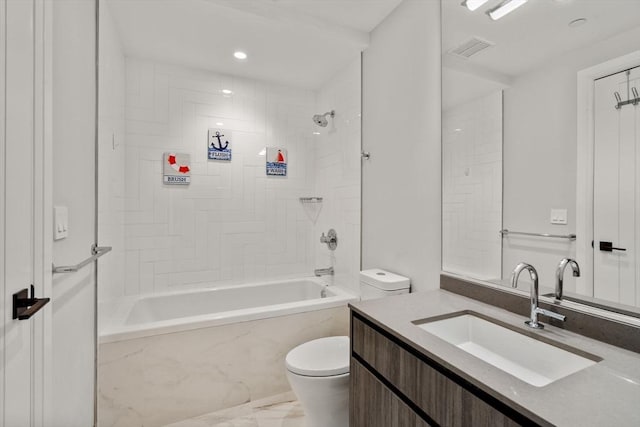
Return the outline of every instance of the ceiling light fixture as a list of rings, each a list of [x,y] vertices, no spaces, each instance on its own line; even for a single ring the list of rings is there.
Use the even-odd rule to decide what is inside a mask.
[[[224,126],[224,123],[222,122],[218,122],[217,121],[216,126]]]
[[[497,20],[512,12],[519,7],[526,3],[529,0],[506,0],[496,7],[488,11],[487,13],[493,20]]]
[[[489,0],[467,0],[463,2],[463,5],[466,6],[469,11],[474,11],[486,3]]]
[[[247,55],[245,52],[239,51],[237,51],[233,54],[236,59],[243,60],[247,59]]]
[[[234,92],[228,89],[223,89],[221,90],[222,94],[227,95],[232,95],[233,93]]]

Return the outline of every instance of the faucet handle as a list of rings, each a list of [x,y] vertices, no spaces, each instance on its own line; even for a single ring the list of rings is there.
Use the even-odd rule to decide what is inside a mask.
[[[327,244],[328,248],[331,250],[335,250],[337,246],[337,234],[335,230],[334,229],[330,229],[327,234],[326,237],[324,231],[322,234],[320,238],[320,242],[323,243]]]
[[[566,321],[566,316],[557,313],[544,309],[538,307],[535,311],[539,314],[545,315],[545,316],[553,318],[560,321]]]

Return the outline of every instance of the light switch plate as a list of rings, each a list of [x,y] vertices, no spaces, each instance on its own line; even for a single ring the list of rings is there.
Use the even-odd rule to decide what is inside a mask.
[[[568,224],[567,223],[567,209],[551,209],[550,220],[551,224],[564,225]]]
[[[54,231],[54,240],[60,240],[66,238],[68,235],[68,230],[69,226],[68,221],[68,208],[65,206],[54,206],[54,221],[53,225]]]

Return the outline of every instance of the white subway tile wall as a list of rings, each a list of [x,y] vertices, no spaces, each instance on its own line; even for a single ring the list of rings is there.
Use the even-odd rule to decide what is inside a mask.
[[[485,279],[499,279],[501,275],[501,237],[499,233],[502,222],[502,92],[499,91],[443,112],[443,270]]]
[[[101,197],[101,241],[114,241],[114,254],[122,253],[122,260],[101,273],[103,280],[102,300],[192,287],[239,284],[248,282],[311,275],[314,268],[334,265],[340,283],[356,286],[360,259],[360,122],[360,63],[359,58],[317,92],[291,88],[203,71],[126,58],[126,134],[116,157],[107,150],[100,155],[101,167],[117,186],[105,188]],[[191,184],[187,186],[167,186],[162,183],[162,154],[169,151],[191,154]],[[232,162],[207,161],[207,132],[209,128],[222,128],[232,135]],[[263,149],[267,146],[282,146],[288,150],[288,174],[287,178],[266,176]],[[339,247],[331,260],[326,247],[319,242],[320,233],[334,227],[341,237]],[[336,121],[323,129],[315,127],[310,117],[321,111],[317,107],[337,110]],[[322,196],[324,200],[317,220],[298,199],[307,196]],[[101,147],[109,147],[108,135],[104,132]],[[124,246],[116,245],[118,232],[124,237]],[[234,91],[231,96],[222,93],[222,88]]]
[[[327,127],[320,130],[315,147],[316,169],[316,194],[324,198],[322,209],[315,226],[314,238],[319,238],[322,232],[326,233],[330,228],[334,228],[338,234],[338,246],[334,252],[329,251],[326,245],[317,246],[315,260],[318,267],[334,266],[336,283],[349,287],[357,292],[360,266],[361,216],[361,62],[358,58],[324,85],[318,93],[317,112],[321,114],[332,110],[336,112],[334,119],[330,119]]]

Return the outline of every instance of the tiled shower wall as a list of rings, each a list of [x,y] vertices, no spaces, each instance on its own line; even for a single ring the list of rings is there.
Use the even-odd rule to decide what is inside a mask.
[[[316,169],[316,193],[325,198],[315,228],[313,245],[316,249],[316,267],[335,266],[335,282],[357,291],[358,287],[360,266],[361,178],[361,143],[361,62],[358,58],[331,79],[319,90],[317,102],[319,113],[335,110],[335,117],[325,129],[317,128],[319,135],[315,147]],[[320,244],[318,240],[321,233],[327,233],[330,228],[335,229],[338,235],[338,245],[335,251],[329,251],[325,244]]]
[[[359,59],[325,85],[320,92],[282,87],[246,79],[126,58],[126,139],[123,160],[125,197],[122,224],[124,228],[123,281],[111,280],[102,300],[128,295],[159,292],[170,289],[233,284],[311,275],[316,267],[326,267],[326,246],[319,243],[320,229],[337,228],[341,239],[339,249],[329,261],[335,266],[341,282],[347,283],[359,268],[359,192],[360,106]],[[192,180],[190,186],[167,186],[162,183],[162,157],[164,152],[190,153]],[[231,162],[207,161],[207,129],[220,127],[231,135],[233,158]],[[265,176],[264,146],[282,146],[288,150],[289,165],[287,178]],[[338,112],[335,123],[317,135],[311,117],[318,112],[316,100],[332,104]],[[304,196],[323,196],[325,203],[310,210],[298,201]],[[115,229],[103,228],[106,241]],[[222,89],[232,89],[233,96],[224,96]]]
[[[501,275],[501,237],[499,233],[502,221],[502,92],[499,91],[443,112],[443,154],[443,249],[443,270],[485,279],[499,279]]]
[[[310,118],[314,115],[315,96],[314,92],[275,87],[241,79],[129,59],[127,63],[126,142],[126,196],[125,211],[126,239],[125,294],[148,293],[179,286],[243,283],[278,277],[308,275],[313,268],[313,248],[311,244],[311,223],[304,213],[298,198],[312,193],[314,184],[314,161]],[[190,153],[192,182],[189,186],[167,186],[162,183],[161,167],[163,152]],[[207,161],[207,131],[218,123],[232,139],[232,162]],[[289,166],[287,178],[267,177],[265,173],[265,157],[261,153],[265,146],[282,146],[288,150]],[[224,96],[222,89],[232,89],[233,96]]]

